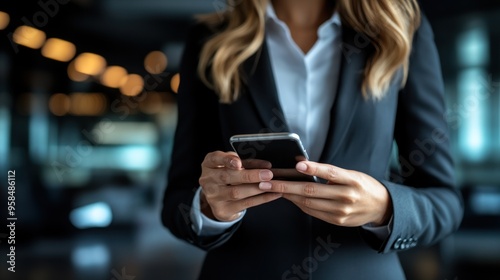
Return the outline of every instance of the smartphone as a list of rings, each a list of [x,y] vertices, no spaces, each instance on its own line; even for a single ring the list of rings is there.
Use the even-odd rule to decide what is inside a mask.
[[[230,143],[233,149],[238,155],[242,161],[242,164],[245,169],[270,169],[273,173],[273,179],[278,180],[301,181],[306,181],[317,182],[317,177],[307,175],[299,172],[295,169],[297,162],[301,161],[308,160],[308,155],[302,144],[298,135],[294,133],[285,132],[283,133],[247,134],[235,135],[230,138]]]

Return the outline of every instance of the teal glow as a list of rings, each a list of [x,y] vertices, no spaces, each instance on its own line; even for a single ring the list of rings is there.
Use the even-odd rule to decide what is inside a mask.
[[[104,245],[100,244],[92,245],[82,246],[76,247],[72,252],[72,259],[73,265],[77,268],[86,269],[100,267],[109,265],[110,259],[110,253],[108,248]]]
[[[112,221],[112,212],[110,206],[107,204],[102,202],[98,202],[75,209],[70,213],[70,219],[73,225],[79,229],[92,228],[106,227],[110,225]]]
[[[462,124],[459,129],[459,144],[461,152],[464,158],[470,161],[479,161],[484,159],[487,155],[488,149],[490,145],[490,137],[488,129],[489,125],[488,112],[488,102],[490,102],[489,83],[488,75],[484,69],[480,68],[474,68],[460,72],[458,79],[459,105],[456,109],[460,117]]]
[[[0,155],[2,155],[0,158],[0,170],[4,170],[3,168],[7,169],[7,167],[9,160],[10,135],[11,123],[10,113],[8,108],[4,108],[0,107]]]
[[[458,53],[458,60],[461,66],[469,67],[474,66],[483,66],[488,64],[490,58],[489,39],[487,30],[484,24],[480,22],[473,22],[458,38],[457,43]]]

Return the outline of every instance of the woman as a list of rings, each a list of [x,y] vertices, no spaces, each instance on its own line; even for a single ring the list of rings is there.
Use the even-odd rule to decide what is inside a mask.
[[[437,242],[457,229],[462,217],[463,207],[460,195],[454,187],[453,166],[448,147],[448,134],[444,118],[443,86],[438,58],[429,24],[420,14],[416,0],[244,0],[230,3],[225,14],[207,16],[190,32],[181,67],[182,80],[178,95],[179,116],[162,217],[164,223],[174,235],[208,251],[200,279],[405,279],[396,252]],[[273,180],[271,171],[263,169],[243,169],[238,155],[230,151],[229,138],[234,134],[285,131],[299,133],[310,155],[310,161],[297,163],[296,170],[324,179],[327,184]],[[400,172],[389,177],[389,164],[394,141],[398,147]]]

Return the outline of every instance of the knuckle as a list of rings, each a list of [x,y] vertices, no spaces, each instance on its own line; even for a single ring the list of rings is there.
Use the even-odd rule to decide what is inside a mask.
[[[361,183],[363,179],[361,175],[361,173],[352,171],[348,173],[351,175],[351,181],[354,186],[359,188],[360,187],[362,186],[362,183]]]
[[[347,222],[347,218],[345,217],[336,217],[334,218],[334,222],[336,225],[340,225],[341,226],[346,224]]]
[[[359,199],[359,196],[357,192],[353,190],[348,190],[343,198],[344,202],[351,205],[357,203]]]
[[[238,157],[238,154],[236,152],[232,151],[229,151],[225,153],[228,155],[234,156]]]
[[[213,197],[217,192],[217,188],[215,186],[211,185],[206,185],[208,186],[202,187],[202,189],[204,193],[207,198],[207,199]]]
[[[242,181],[245,182],[251,182],[251,179],[252,177],[250,172],[248,172],[242,171],[244,172],[240,172]]]
[[[199,185],[203,187],[204,186],[208,183],[207,181],[207,177],[205,176],[201,176],[198,181]]]
[[[221,182],[223,184],[229,184],[230,180],[230,176],[228,172],[226,171],[221,171],[218,176],[219,182]]]
[[[215,156],[215,152],[209,152],[211,153],[207,153],[204,159],[205,162],[214,162],[216,158]]]
[[[309,183],[305,185],[303,191],[304,191],[304,195],[307,196],[313,196],[315,195],[317,190],[316,191],[316,186],[314,184],[310,183]]]
[[[312,200],[308,198],[304,198],[302,201],[302,205],[306,208],[310,208],[312,204]]]
[[[327,178],[325,178],[329,180],[333,180],[335,179],[337,174],[336,169],[332,166],[328,166],[326,171],[327,173]]]
[[[222,158],[224,157],[224,153],[220,151],[214,151],[209,154],[209,160],[212,166],[219,166]]]
[[[339,212],[340,216],[340,218],[344,218],[348,216],[352,213],[352,209],[350,207],[344,206],[345,207],[341,207],[338,212]]]
[[[235,200],[237,200],[241,198],[241,193],[239,189],[240,188],[234,187],[230,187],[230,199]]]
[[[278,184],[273,184],[273,186],[277,191],[282,193],[286,193],[287,189],[287,185],[284,183],[276,183]]]
[[[217,166],[217,156],[215,152],[211,154],[209,158],[210,163],[215,166],[216,164]]]

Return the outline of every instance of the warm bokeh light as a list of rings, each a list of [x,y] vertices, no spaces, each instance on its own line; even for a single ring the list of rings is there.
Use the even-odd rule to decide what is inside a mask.
[[[163,104],[162,95],[167,93],[151,92],[147,92],[147,93],[144,100],[143,101],[139,103],[139,108],[143,113],[150,114],[155,114],[160,113],[163,108]]]
[[[76,48],[74,44],[70,42],[61,39],[55,38],[49,38],[46,42],[42,49],[42,55],[48,58],[63,62],[68,62],[74,57],[76,52]]]
[[[167,67],[168,62],[167,57],[163,52],[159,51],[151,51],[146,57],[144,62],[144,66],[147,71],[152,74],[159,74],[163,72]]]
[[[101,115],[105,113],[107,104],[106,97],[101,93],[72,93],[70,96],[70,114],[78,116],[96,116]]]
[[[0,30],[1,30],[5,29],[8,25],[10,21],[10,16],[6,12],[0,11]]]
[[[71,106],[71,102],[69,97],[67,95],[60,93],[52,95],[49,101],[49,108],[52,113],[53,114],[57,116],[63,116],[67,114],[70,110]]]
[[[77,82],[81,82],[86,81],[89,77],[88,75],[78,72],[75,67],[75,62],[73,61],[68,65],[67,74],[68,72],[68,77],[73,81]]]
[[[106,60],[102,56],[92,53],[83,53],[78,56],[75,60],[75,69],[79,72],[86,75],[93,76],[98,75],[102,73],[106,66]]]
[[[106,86],[112,88],[119,88],[126,80],[127,74],[128,76],[127,70],[122,67],[118,66],[109,66],[104,72],[101,77],[101,83]]]
[[[13,41],[18,44],[30,48],[35,49],[39,49],[45,42],[46,36],[44,32],[35,28],[28,26],[25,25],[18,27],[15,31],[13,35]]]
[[[120,87],[120,92],[125,95],[130,96],[135,96],[142,92],[144,85],[144,81],[142,77],[136,74],[131,74],[129,75],[123,79],[123,83]]]
[[[171,79],[170,85],[172,90],[174,93],[178,93],[178,89],[180,84],[180,75],[181,74],[177,73]]]

